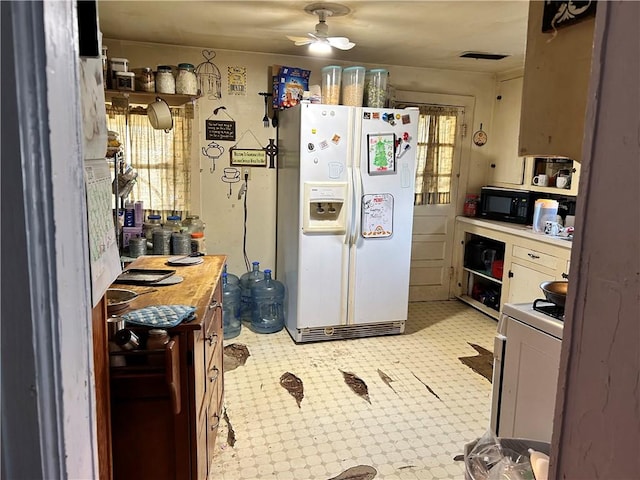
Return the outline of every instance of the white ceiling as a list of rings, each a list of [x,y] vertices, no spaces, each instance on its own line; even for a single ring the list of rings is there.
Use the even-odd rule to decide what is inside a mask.
[[[476,1],[378,1],[348,0],[336,2],[351,9],[347,15],[330,17],[327,21],[330,36],[346,36],[357,45],[350,51],[334,50],[329,58],[359,63],[410,66],[486,72],[501,72],[524,67],[528,4],[526,0]],[[99,2],[99,17],[103,35],[108,38],[218,49],[263,52],[290,55],[308,55],[306,46],[296,47],[285,35],[305,36],[307,32],[314,32],[318,17],[304,11],[313,1],[153,1],[120,1],[104,0]],[[495,61],[458,58],[465,51],[506,54],[507,58]]]

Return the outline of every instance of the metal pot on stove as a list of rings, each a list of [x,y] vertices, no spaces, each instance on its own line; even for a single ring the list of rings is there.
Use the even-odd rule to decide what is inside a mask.
[[[540,286],[544,294],[547,301],[561,307],[565,306],[566,297],[568,288],[568,281],[551,281],[543,282]]]

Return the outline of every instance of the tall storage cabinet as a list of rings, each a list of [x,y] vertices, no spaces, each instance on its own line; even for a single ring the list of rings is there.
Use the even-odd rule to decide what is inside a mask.
[[[521,76],[513,78],[498,81],[492,125],[490,143],[492,159],[490,165],[491,169],[489,173],[492,184],[523,185],[525,158],[518,155],[518,142],[523,84],[523,79]]]
[[[157,287],[157,291],[135,298],[130,308],[136,309],[151,305],[192,305],[196,307],[196,318],[168,330],[171,339],[163,350],[144,349],[147,327],[132,328],[141,339],[141,349],[124,352],[112,352],[110,356],[120,358],[110,370],[112,443],[113,451],[113,473],[115,479],[178,479],[203,480],[207,479],[214,452],[215,441],[222,408],[223,392],[222,338],[222,289],[221,274],[226,256],[205,256],[203,264],[181,267],[179,274],[185,280],[175,285]],[[137,259],[128,268],[166,269],[166,257],[144,256]]]

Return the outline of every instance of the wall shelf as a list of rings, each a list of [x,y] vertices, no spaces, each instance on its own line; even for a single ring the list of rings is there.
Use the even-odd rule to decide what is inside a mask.
[[[105,90],[105,101],[114,105],[119,104],[119,106],[123,106],[131,104],[147,105],[155,101],[157,97],[159,97],[166,101],[169,106],[180,106],[196,100],[201,97],[198,95],[167,94],[151,92],[143,92],[116,90]]]

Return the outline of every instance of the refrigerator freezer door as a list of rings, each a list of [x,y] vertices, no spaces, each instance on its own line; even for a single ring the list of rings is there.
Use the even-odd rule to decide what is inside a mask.
[[[407,316],[412,235],[415,164],[418,112],[402,110],[375,110],[364,108],[356,110],[356,130],[360,135],[354,155],[355,211],[356,232],[350,258],[349,323],[358,324],[406,320]]]
[[[347,239],[351,217],[352,204],[349,181],[350,177],[353,109],[343,106],[304,104],[301,108],[300,137],[300,163],[297,243],[298,241],[297,302],[294,312],[288,312],[297,329],[342,325],[346,323],[348,281],[348,267],[349,247]],[[305,210],[307,215],[307,227],[311,222],[312,228],[305,229]],[[310,198],[320,201],[310,205]],[[340,209],[333,214],[330,209]],[[324,210],[324,214],[318,213],[318,209]]]

